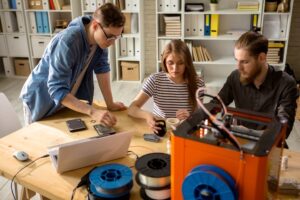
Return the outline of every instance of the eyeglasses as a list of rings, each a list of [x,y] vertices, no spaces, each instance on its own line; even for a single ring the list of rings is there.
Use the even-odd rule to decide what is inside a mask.
[[[108,36],[101,24],[97,22],[100,27],[102,30],[105,36],[107,41],[111,41],[119,39],[122,37],[122,34],[117,36],[114,35]]]

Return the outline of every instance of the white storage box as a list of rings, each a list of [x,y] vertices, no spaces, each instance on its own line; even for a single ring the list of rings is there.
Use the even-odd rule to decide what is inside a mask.
[[[11,57],[29,57],[28,46],[27,40],[25,35],[7,35],[7,42],[8,46],[9,54]]]
[[[41,58],[43,54],[45,49],[49,42],[50,42],[51,38],[50,36],[32,36],[31,40],[33,55],[34,58]]]

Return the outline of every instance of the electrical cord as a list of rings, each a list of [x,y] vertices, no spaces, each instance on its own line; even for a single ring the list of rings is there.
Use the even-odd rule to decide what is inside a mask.
[[[17,172],[13,177],[11,181],[10,187],[12,195],[13,195],[13,199],[16,200],[17,200],[15,195],[13,191],[13,186],[14,180],[19,173],[27,167],[32,164],[38,160],[42,158],[45,158],[49,156],[49,154],[45,154],[45,155],[39,157],[35,159],[23,167],[17,171]]]

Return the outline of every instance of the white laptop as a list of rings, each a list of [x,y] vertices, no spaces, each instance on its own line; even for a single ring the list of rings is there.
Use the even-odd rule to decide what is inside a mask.
[[[49,147],[48,150],[52,162],[58,173],[62,173],[67,171],[76,169],[84,167],[90,165],[120,158],[126,156],[130,143],[132,134],[129,132],[120,132],[115,134],[102,137],[98,136],[80,140],[71,142]]]

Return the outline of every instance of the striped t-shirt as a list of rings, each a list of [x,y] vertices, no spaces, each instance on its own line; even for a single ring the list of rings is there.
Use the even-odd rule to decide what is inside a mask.
[[[192,106],[189,102],[189,98],[187,83],[177,84],[170,80],[165,72],[161,72],[150,75],[149,77],[145,82],[142,89],[149,97],[153,97],[154,104],[153,111],[153,115],[163,118],[176,118],[176,111],[180,109],[187,109],[191,114],[192,110]],[[200,87],[204,87],[204,82],[199,78],[197,81],[198,88]]]

